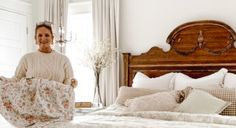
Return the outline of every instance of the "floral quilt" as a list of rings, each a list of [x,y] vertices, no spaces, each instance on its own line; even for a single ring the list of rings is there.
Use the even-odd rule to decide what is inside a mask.
[[[6,82],[0,81],[0,112],[3,117],[12,124],[18,127],[28,127],[33,125],[36,123],[40,122],[57,121],[61,121],[72,120],[73,116],[74,102],[74,92],[73,87],[54,81],[52,81],[45,79],[38,79],[34,78],[30,79],[25,78],[17,82]]]

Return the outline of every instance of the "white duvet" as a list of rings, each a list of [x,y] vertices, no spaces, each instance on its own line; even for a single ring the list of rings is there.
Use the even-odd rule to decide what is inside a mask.
[[[75,116],[73,121],[67,122],[58,122],[38,123],[31,127],[32,128],[70,128],[232,128],[236,127],[236,117],[230,116],[223,116],[214,114],[208,115],[210,114],[193,114],[173,112],[159,112],[155,111],[137,112],[132,113],[127,111],[125,107],[120,106],[116,105],[112,105],[112,106],[104,110],[99,111],[85,115],[81,116]]]

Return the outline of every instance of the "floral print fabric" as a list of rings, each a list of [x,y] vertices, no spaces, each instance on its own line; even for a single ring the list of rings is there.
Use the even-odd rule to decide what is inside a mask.
[[[0,112],[4,118],[14,125],[18,127],[25,127],[34,125],[38,122],[42,122],[55,120],[59,121],[72,120],[73,116],[74,100],[74,92],[72,87],[55,81],[51,81],[46,79],[34,79],[36,78],[30,79],[25,78],[17,82],[0,82]]]

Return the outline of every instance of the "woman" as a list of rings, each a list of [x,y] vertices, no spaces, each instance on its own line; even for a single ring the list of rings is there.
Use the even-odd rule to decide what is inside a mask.
[[[35,39],[39,49],[35,52],[29,53],[23,56],[19,64],[16,69],[14,77],[10,78],[0,77],[0,113],[11,123],[19,127],[24,127],[33,125],[39,122],[49,121],[54,120],[71,120],[73,116],[74,100],[74,96],[73,87],[77,86],[77,81],[73,77],[73,71],[69,59],[65,56],[53,50],[52,46],[53,44],[53,32],[51,24],[48,22],[43,22],[36,25],[35,32]]]
[[[9,79],[2,77],[0,78],[4,81],[18,81],[24,77],[29,78],[42,78],[57,81],[67,85],[71,85],[74,87],[76,86],[77,82],[73,77],[73,72],[69,59],[65,56],[59,53],[58,53],[52,49],[53,41],[54,35],[53,37],[53,32],[51,24],[48,22],[43,22],[41,23],[36,25],[35,32],[35,37],[36,43],[38,46],[38,51],[31,53],[26,54],[21,60],[16,70],[15,75],[13,78]]]

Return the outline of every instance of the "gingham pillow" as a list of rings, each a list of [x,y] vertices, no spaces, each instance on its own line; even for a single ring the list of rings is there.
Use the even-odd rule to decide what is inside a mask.
[[[219,89],[220,88],[215,89],[208,89],[210,90],[202,89],[208,92],[214,96],[225,101],[231,102],[231,105],[230,105],[220,113],[221,115],[236,116],[236,89],[222,88]]]

